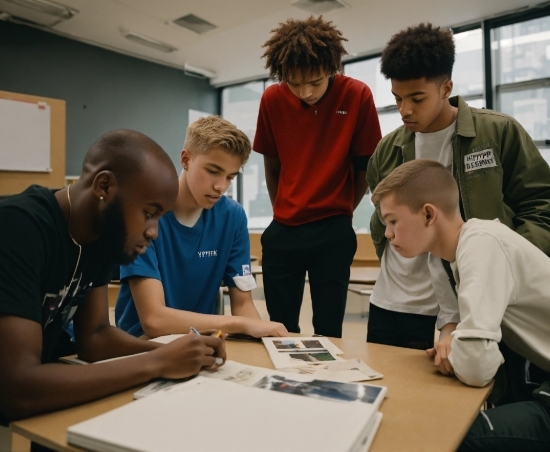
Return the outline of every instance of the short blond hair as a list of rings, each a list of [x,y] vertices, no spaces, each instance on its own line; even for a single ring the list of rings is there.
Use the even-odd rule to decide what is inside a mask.
[[[246,163],[251,153],[251,144],[249,139],[244,132],[240,130],[230,122],[218,116],[209,116],[201,118],[194,122],[188,127],[185,141],[183,147],[188,151],[190,155],[199,154],[207,154],[212,148],[217,147],[221,148],[232,154],[240,157],[242,166]]]
[[[390,194],[394,194],[396,203],[407,206],[414,213],[418,212],[425,204],[429,203],[439,208],[446,215],[451,215],[458,211],[459,199],[459,193],[457,184],[450,171],[437,161],[426,159],[417,159],[406,163],[394,169],[375,189],[370,200],[378,208],[381,200]]]

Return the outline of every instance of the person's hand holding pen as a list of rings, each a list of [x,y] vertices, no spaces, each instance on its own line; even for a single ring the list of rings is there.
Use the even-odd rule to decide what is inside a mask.
[[[215,330],[204,331],[200,333],[193,328],[190,333],[167,344],[159,347],[147,354],[148,356],[153,357],[159,366],[159,373],[154,378],[178,379],[185,378],[198,374],[202,370],[215,371],[224,363],[226,358],[225,345],[225,336],[221,331]]]
[[[210,336],[218,338],[221,340],[221,350],[216,350],[215,355],[215,365],[209,368],[205,369],[211,371],[216,371],[218,367],[222,366],[225,362],[226,358],[225,347],[225,339],[226,335],[220,330],[209,330],[201,332],[197,331],[194,327],[190,327],[190,334],[193,334],[201,336]]]

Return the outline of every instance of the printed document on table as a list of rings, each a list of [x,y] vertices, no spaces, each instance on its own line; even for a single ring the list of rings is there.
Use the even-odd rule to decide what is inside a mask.
[[[338,355],[344,353],[337,347],[326,337],[264,337],[262,340],[275,368],[279,369],[297,367],[301,367],[305,365],[317,364],[342,360]]]

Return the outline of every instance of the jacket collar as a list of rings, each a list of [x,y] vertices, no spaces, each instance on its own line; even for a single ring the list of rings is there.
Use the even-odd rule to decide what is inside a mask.
[[[466,103],[461,96],[455,96],[449,99],[452,106],[458,107],[458,112],[456,130],[456,134],[465,137],[470,137],[472,138],[476,136],[475,126],[474,125],[472,113],[469,106]]]
[[[450,104],[455,107],[458,107],[458,111],[456,129],[456,134],[465,137],[475,137],[476,135],[472,114],[470,108],[466,103],[461,96],[455,96],[449,99]],[[402,126],[398,132],[394,141],[395,146],[403,147],[410,143],[415,138],[415,134],[404,126]]]

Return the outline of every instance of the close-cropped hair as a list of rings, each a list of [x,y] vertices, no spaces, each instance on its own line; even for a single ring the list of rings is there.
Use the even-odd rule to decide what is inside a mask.
[[[431,204],[438,208],[446,215],[453,215],[459,209],[459,193],[457,184],[450,171],[437,161],[426,159],[418,159],[404,163],[396,168],[384,179],[377,186],[372,195],[371,200],[375,206],[379,207],[381,200],[391,194],[395,195],[395,202],[408,207],[412,213],[416,213],[426,204]]]
[[[138,174],[143,170],[147,155],[153,156],[160,162],[173,167],[173,162],[165,151],[153,140],[147,136],[135,130],[119,129],[105,133],[93,144],[87,152],[83,162],[82,175],[86,176],[104,170],[112,171],[119,183],[133,182]]]
[[[430,23],[422,23],[416,26],[410,27],[392,36],[383,51],[381,59],[381,73],[388,79],[403,81],[425,78],[431,81],[444,81],[451,78],[455,57],[455,45],[451,30],[435,27]]]
[[[218,116],[208,116],[197,120],[188,127],[185,141],[183,147],[188,151],[190,155],[201,154],[206,154],[216,147],[223,149],[231,154],[239,156],[243,166],[247,161],[251,152],[251,144],[247,135],[230,122]]]
[[[330,76],[342,71],[342,56],[348,54],[342,43],[347,40],[331,21],[325,21],[321,15],[317,18],[311,16],[305,20],[288,19],[285,23],[280,23],[278,28],[271,30],[273,36],[261,46],[266,49],[261,58],[266,58],[265,68],[269,70],[271,78],[285,83],[296,71],[318,73],[322,70]]]

